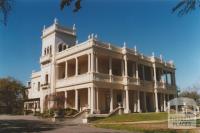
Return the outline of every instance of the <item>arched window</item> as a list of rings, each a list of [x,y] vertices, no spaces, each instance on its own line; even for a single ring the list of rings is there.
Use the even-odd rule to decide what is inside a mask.
[[[66,45],[63,45],[63,50],[67,49],[66,48]]]
[[[40,91],[40,82],[38,82],[38,91]]]
[[[49,54],[49,46],[47,49],[47,54]]]
[[[48,74],[46,74],[45,77],[45,84],[48,84]]]
[[[58,47],[58,52],[61,52],[62,50],[62,44],[59,44]]]
[[[50,54],[52,54],[52,46],[50,46]]]
[[[46,49],[45,47],[44,54],[45,56],[46,54]]]

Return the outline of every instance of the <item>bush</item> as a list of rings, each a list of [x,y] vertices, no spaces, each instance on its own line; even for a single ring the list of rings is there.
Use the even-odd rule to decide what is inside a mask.
[[[24,112],[26,115],[31,114],[33,114],[33,111],[31,110],[25,110],[25,112]]]
[[[45,110],[44,113],[40,114],[39,111],[37,114],[42,117],[46,118],[50,118],[54,117],[56,111],[59,111],[57,112],[59,117],[70,116],[72,116],[78,113],[78,111],[74,109],[70,108],[65,109],[59,108],[61,109],[55,109]]]
[[[44,113],[41,114],[42,117],[46,118],[50,118],[54,116],[54,110],[52,109],[48,110],[45,110]]]

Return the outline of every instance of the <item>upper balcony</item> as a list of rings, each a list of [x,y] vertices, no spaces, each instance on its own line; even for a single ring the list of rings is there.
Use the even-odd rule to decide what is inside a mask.
[[[51,59],[52,55],[50,54],[43,56],[40,57],[40,62],[41,64],[45,64],[51,62]]]
[[[116,76],[107,74],[99,73],[87,73],[83,74],[75,76],[76,75],[68,77],[67,78],[59,79],[56,81],[56,86],[57,88],[65,86],[69,86],[73,85],[86,83],[96,81],[96,82],[109,83],[124,84],[126,79],[127,79],[127,78],[120,76]],[[128,84],[133,84],[138,85],[138,81],[139,82],[136,78],[129,77],[128,80]]]

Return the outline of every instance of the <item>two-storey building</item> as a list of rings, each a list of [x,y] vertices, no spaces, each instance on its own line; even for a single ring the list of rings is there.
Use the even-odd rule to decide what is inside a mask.
[[[47,28],[44,27],[42,34],[42,50],[40,60],[41,70],[37,72],[33,72],[29,83],[28,96],[29,100],[24,103],[25,109],[36,109],[42,112],[52,106],[45,102],[45,98],[52,93],[59,92],[63,94],[65,103],[63,104],[63,108],[71,107],[79,111],[87,108],[91,110],[91,114],[96,113],[108,113],[117,107],[120,102],[124,108],[124,113],[137,112],[153,112],[166,111],[167,103],[172,98],[176,97],[176,92],[175,67],[172,61],[167,62],[162,59],[162,57],[155,57],[153,53],[152,56],[146,56],[139,52],[136,48],[130,49],[126,47],[125,43],[123,47],[118,47],[111,44],[100,41],[95,35],[91,34],[85,42],[79,43],[76,40],[76,30],[74,25],[73,28],[67,28],[62,26],[55,20],[53,25]]]

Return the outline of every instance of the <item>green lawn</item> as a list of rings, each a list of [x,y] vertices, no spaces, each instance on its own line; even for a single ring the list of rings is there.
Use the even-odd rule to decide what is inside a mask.
[[[197,130],[193,129],[195,130],[183,130],[169,129],[165,127],[161,127],[163,126],[162,123],[158,123],[157,127],[152,128],[151,126],[149,127],[148,128],[149,124],[148,123],[145,128],[145,125],[142,125],[143,127],[132,124],[133,125],[129,124],[96,124],[95,127],[101,128],[112,129],[126,131],[141,133],[199,133],[199,132],[198,128]]]
[[[133,125],[129,124],[124,124],[126,125],[122,124],[96,124],[95,126],[99,128],[113,129],[116,130],[128,131],[132,132],[147,133],[178,133],[174,130],[162,129],[146,129],[141,127],[137,127]]]
[[[96,127],[103,128],[120,130],[124,130],[133,132],[148,133],[196,133],[196,129],[192,130],[180,130],[168,129],[168,124],[167,122],[151,123],[145,123],[135,124],[137,123],[132,124],[128,124],[120,123],[121,122],[131,122],[148,121],[152,121],[167,120],[168,114],[166,113],[145,113],[135,114],[136,113],[132,114],[117,115],[106,118],[93,121],[93,125]],[[200,120],[197,120],[197,124],[200,124]],[[112,123],[114,124],[111,124]]]
[[[160,120],[167,120],[167,113],[138,113],[140,114],[132,113],[134,114],[129,114],[117,115],[102,119],[94,121],[94,123],[109,123],[124,122],[132,122],[145,121]]]

